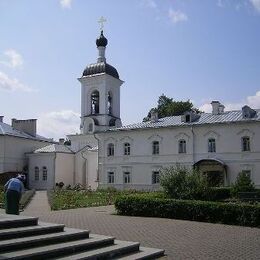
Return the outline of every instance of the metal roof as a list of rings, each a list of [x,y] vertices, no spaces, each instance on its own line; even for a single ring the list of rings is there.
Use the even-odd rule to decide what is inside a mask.
[[[257,112],[255,117],[253,118],[243,118],[242,114],[242,110],[236,111],[229,111],[219,114],[215,115],[211,113],[202,113],[198,119],[192,122],[182,122],[181,120],[181,116],[173,116],[169,117],[161,118],[156,122],[152,122],[150,121],[133,124],[127,125],[117,128],[110,128],[105,132],[118,131],[144,129],[157,128],[177,126],[203,125],[208,124],[230,123],[239,122],[260,122],[260,109],[255,109],[256,113]]]
[[[53,144],[46,146],[38,149],[33,152],[34,153],[73,153],[72,150],[70,150],[67,146],[60,144]]]
[[[49,139],[39,135],[36,135],[35,137],[26,133],[22,131],[20,131],[5,123],[1,122],[0,123],[0,135],[5,135],[18,137],[23,138],[35,140],[39,141],[52,142],[54,141],[51,139]]]

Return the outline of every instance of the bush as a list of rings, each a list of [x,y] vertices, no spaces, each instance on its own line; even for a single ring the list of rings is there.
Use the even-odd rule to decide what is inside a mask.
[[[231,188],[229,187],[210,187],[207,192],[203,198],[203,200],[212,201],[219,201],[224,200],[230,198],[231,194]]]
[[[245,172],[240,172],[237,177],[236,181],[231,187],[231,195],[234,197],[238,197],[238,193],[241,192],[251,192],[255,190],[254,184],[250,178],[250,176]]]
[[[165,192],[170,198],[179,199],[202,199],[208,192],[208,187],[207,182],[205,177],[201,173],[194,169],[190,170],[186,168],[177,166],[173,166],[171,167],[162,169],[160,173],[160,183],[163,188]]]
[[[200,201],[180,200],[157,198],[150,198],[146,196],[138,195],[131,195],[129,196],[121,196],[116,199],[115,206],[118,214],[134,216],[157,217],[179,219],[198,221],[216,223],[239,225],[256,227],[260,227],[260,205],[250,205],[242,203],[237,204],[233,203],[212,202],[206,201]]]

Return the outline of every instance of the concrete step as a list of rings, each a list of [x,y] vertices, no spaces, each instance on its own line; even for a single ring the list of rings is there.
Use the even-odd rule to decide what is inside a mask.
[[[40,222],[39,221],[37,226],[28,226],[15,228],[3,229],[0,232],[0,241],[6,239],[11,239],[15,238],[32,236],[44,234],[59,232],[62,232],[64,229],[65,225],[63,224],[55,224]]]
[[[139,243],[135,242],[129,242],[116,240],[112,237],[97,235],[90,235],[88,230],[82,230],[69,228],[65,228],[63,225],[38,222],[38,218],[23,216],[0,214],[0,259],[44,259],[64,259],[70,260],[83,259],[126,259],[130,260],[135,259],[158,259],[164,255],[164,250],[139,247]]]
[[[138,252],[126,255],[127,256],[124,256],[116,258],[114,259],[127,260],[134,260],[132,259],[139,260],[154,259],[158,259],[164,256],[164,250],[160,249],[151,248],[145,247],[140,247]]]
[[[89,231],[85,230],[73,229],[69,228],[65,228],[63,232],[59,232],[47,234],[33,236],[18,238],[10,239],[1,241],[0,246],[0,252],[4,252],[9,250],[16,250],[30,248],[40,246],[50,245],[55,243],[56,244],[64,242],[66,242],[74,240],[84,239],[89,237]]]
[[[124,254],[128,253],[138,252],[140,243],[136,242],[131,242],[115,240],[114,244],[102,248],[90,250],[64,257],[55,258],[53,259],[62,260],[71,260],[96,259],[115,259],[115,257]]]
[[[114,243],[114,238],[112,237],[97,235],[91,235],[89,238],[80,240],[67,242],[63,243],[49,245],[20,250],[16,251],[5,252],[0,254],[0,259],[13,259],[17,260],[34,259],[41,260],[51,259],[59,256],[72,254],[76,252],[80,252],[80,251],[103,247]]]
[[[14,228],[17,227],[34,226],[38,224],[38,218],[36,217],[19,216],[15,215],[5,214],[0,214],[0,229]]]

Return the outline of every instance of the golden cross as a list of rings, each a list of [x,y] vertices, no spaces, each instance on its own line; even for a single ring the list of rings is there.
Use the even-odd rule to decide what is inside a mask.
[[[98,21],[99,24],[100,22],[100,30],[103,30],[104,26],[104,22],[106,22],[106,20],[102,15],[101,17]]]

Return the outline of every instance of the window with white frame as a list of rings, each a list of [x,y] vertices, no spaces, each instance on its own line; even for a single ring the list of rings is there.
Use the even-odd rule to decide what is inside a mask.
[[[130,151],[131,147],[130,148],[130,143],[124,143],[124,155],[130,155]]]
[[[34,171],[35,177],[34,175],[35,179],[34,177],[35,181],[39,181],[39,167],[36,166],[34,169]]]
[[[130,172],[124,172],[123,175],[123,180],[125,184],[132,182],[131,181],[131,176]]]
[[[47,181],[47,167],[44,166],[42,169],[43,173],[42,178],[43,181]]]
[[[242,151],[250,151],[250,137],[246,136],[244,137],[242,137]]]
[[[155,155],[159,154],[159,141],[153,141],[152,146],[152,154]]]
[[[208,152],[216,152],[216,142],[214,138],[210,138],[209,140],[208,138]]]
[[[182,139],[183,140],[179,140],[179,145],[178,152],[181,153],[186,153],[186,141]]]
[[[107,147],[107,156],[114,156],[114,144],[113,143],[109,143]]]
[[[159,179],[159,171],[153,171],[152,174],[152,184],[158,184],[160,182]]]
[[[108,183],[112,184],[113,183],[115,182],[115,176],[114,172],[110,171],[112,172],[108,172]]]
[[[251,170],[242,170],[242,173],[246,174],[249,178],[250,177],[251,180]]]

